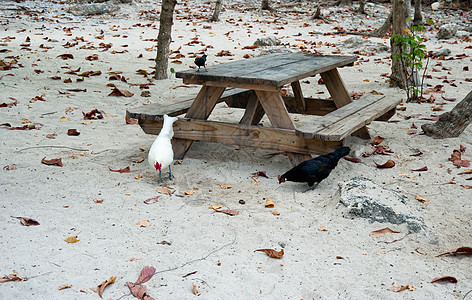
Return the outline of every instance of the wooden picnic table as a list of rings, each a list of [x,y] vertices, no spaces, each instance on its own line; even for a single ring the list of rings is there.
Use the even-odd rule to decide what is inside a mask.
[[[127,113],[128,117],[137,118],[145,133],[157,134],[162,126],[162,114],[177,115],[187,113],[174,124],[174,133],[173,146],[175,159],[182,159],[194,141],[199,140],[285,151],[293,165],[311,158],[311,154],[318,154],[330,152],[342,146],[344,138],[351,134],[364,138],[369,138],[369,134],[365,125],[377,119],[386,121],[392,116],[399,101],[389,100],[381,96],[364,96],[353,102],[338,72],[338,68],[353,65],[357,58],[353,56],[331,56],[296,53],[276,53],[207,67],[208,71],[192,69],[175,73],[177,78],[182,78],[185,84],[197,84],[202,86],[199,92],[194,99],[179,100],[171,105],[163,106],[158,104],[154,107],[144,107]],[[300,80],[320,74],[330,94],[332,99],[318,99],[303,97]],[[246,109],[242,118],[237,124],[207,120],[217,104],[223,101],[230,107]],[[294,125],[290,113],[317,115],[312,122],[299,128]],[[280,91],[285,85],[291,85],[294,97],[282,96]],[[260,119],[266,114],[272,127],[259,126]]]

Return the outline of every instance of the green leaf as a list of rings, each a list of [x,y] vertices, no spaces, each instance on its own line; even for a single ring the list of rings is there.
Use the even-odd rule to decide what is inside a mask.
[[[174,68],[170,68],[170,72],[173,73],[175,73],[175,69]]]

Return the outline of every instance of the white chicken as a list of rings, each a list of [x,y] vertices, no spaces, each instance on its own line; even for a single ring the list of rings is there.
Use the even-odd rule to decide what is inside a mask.
[[[171,169],[171,165],[173,161],[173,151],[172,147],[171,140],[174,134],[173,129],[173,123],[179,118],[175,117],[171,117],[167,115],[164,115],[164,119],[163,126],[155,141],[153,143],[149,151],[148,158],[149,164],[159,172],[159,176],[158,183],[162,183],[161,174],[162,170],[169,166],[169,173],[170,171],[169,179],[173,179],[173,177]]]

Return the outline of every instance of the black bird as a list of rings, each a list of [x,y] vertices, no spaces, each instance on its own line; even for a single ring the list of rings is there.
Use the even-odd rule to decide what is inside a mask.
[[[279,184],[286,181],[301,182],[307,182],[310,188],[316,183],[317,184],[329,176],[330,172],[337,166],[339,160],[343,157],[349,154],[351,148],[347,147],[343,147],[332,152],[324,155],[322,155],[314,158],[303,162],[293,168],[282,175],[278,175]]]
[[[205,67],[207,55],[203,55],[200,57],[196,57],[195,60],[195,64],[199,67],[198,70],[199,71],[202,66],[206,69],[204,70],[207,71],[206,66]]]

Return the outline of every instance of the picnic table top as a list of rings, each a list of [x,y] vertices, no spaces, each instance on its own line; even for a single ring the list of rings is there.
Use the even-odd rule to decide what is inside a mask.
[[[275,53],[272,54],[215,65],[207,67],[208,72],[205,72],[203,68],[199,70],[193,69],[176,72],[176,78],[191,79],[197,81],[213,81],[242,84],[257,85],[263,85],[279,87],[314,75],[351,64],[358,59],[354,56],[320,55],[296,53]]]

